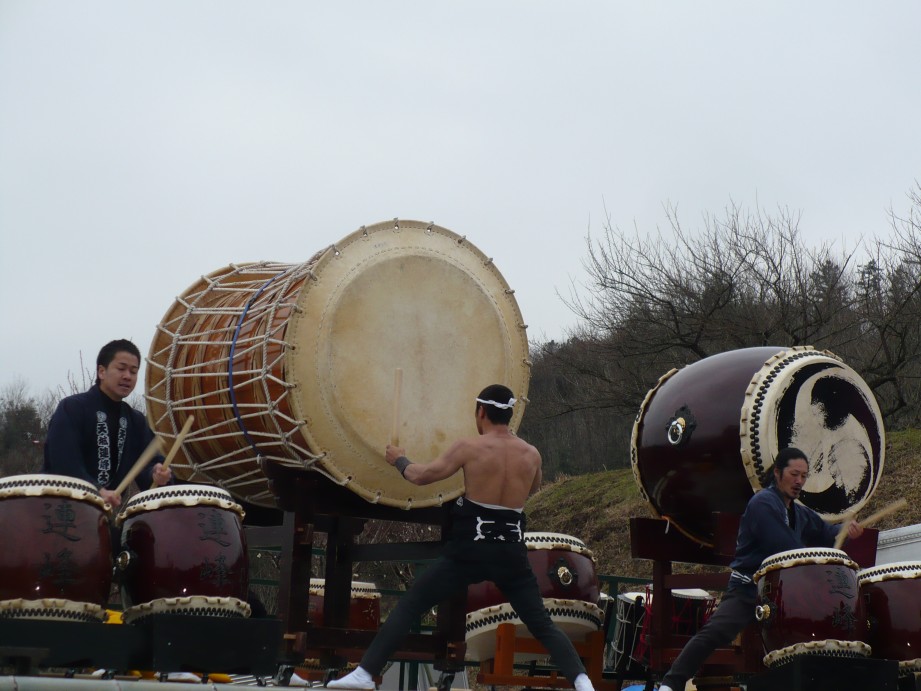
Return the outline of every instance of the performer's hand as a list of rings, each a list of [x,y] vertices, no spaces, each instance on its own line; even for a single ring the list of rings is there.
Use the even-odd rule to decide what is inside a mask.
[[[855,521],[851,521],[847,526],[848,539],[855,539],[859,537],[863,534],[864,530],[863,526],[859,522]]]
[[[164,468],[161,463],[157,463],[153,468],[152,477],[152,486],[165,486],[172,480],[172,471],[168,468]]]
[[[405,456],[405,449],[400,447],[393,446],[388,444],[386,448],[385,457],[388,463],[392,466],[395,464],[396,459],[402,456]]]
[[[100,488],[99,493],[102,498],[114,508],[118,508],[121,504],[121,499],[120,495],[111,490],[104,488]]]

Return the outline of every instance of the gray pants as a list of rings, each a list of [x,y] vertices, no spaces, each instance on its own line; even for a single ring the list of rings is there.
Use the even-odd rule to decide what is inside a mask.
[[[757,592],[755,584],[731,584],[717,608],[702,628],[685,646],[662,681],[663,685],[667,685],[675,691],[682,691],[689,679],[693,677],[715,649],[728,645],[742,630],[755,621],[755,611]]]
[[[564,676],[571,682],[586,670],[571,641],[553,622],[544,607],[537,582],[527,557],[527,549],[524,543],[511,543],[453,542],[448,544],[446,554],[429,567],[400,600],[394,610],[388,617],[362,659],[361,666],[372,675],[378,675],[389,658],[394,653],[414,622],[427,610],[474,583],[488,580],[495,583],[533,636],[542,643]]]

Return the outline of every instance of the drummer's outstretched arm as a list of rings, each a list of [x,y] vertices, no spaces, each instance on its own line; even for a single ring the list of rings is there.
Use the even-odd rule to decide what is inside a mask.
[[[417,485],[427,485],[448,478],[461,469],[468,455],[467,448],[468,444],[464,439],[456,442],[446,451],[430,463],[416,463],[409,461],[404,454],[404,449],[388,445],[385,456],[388,462],[397,468],[406,480]]]

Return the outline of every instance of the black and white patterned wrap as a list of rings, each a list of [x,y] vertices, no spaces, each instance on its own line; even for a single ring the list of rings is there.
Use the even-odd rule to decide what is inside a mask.
[[[858,571],[858,582],[860,585],[900,579],[916,579],[921,578],[921,561],[913,561],[909,562],[896,562],[874,566]]]
[[[557,533],[543,532],[524,532],[524,541],[528,550],[561,550],[575,552],[586,556],[594,561],[594,557],[593,553],[582,540],[569,535]]]
[[[121,523],[129,517],[138,513],[146,512],[169,507],[181,507],[214,506],[237,513],[242,520],[245,514],[241,506],[235,502],[229,492],[221,488],[203,485],[169,485],[150,489],[134,495],[124,506],[117,518],[117,522]]]
[[[769,572],[776,570],[806,565],[823,565],[834,564],[846,566],[856,572],[859,566],[844,551],[830,548],[801,548],[777,553],[765,559],[758,570],[754,575],[753,580],[757,583]]]
[[[110,505],[100,496],[95,486],[88,482],[73,477],[51,474],[24,474],[0,478],[0,500],[12,497],[37,496],[58,496],[91,503],[106,511],[110,510]]]
[[[778,667],[793,661],[799,656],[810,655],[838,658],[865,658],[871,655],[871,647],[867,644],[860,641],[851,641],[828,639],[794,644],[769,653],[763,659],[765,666],[770,667]]]

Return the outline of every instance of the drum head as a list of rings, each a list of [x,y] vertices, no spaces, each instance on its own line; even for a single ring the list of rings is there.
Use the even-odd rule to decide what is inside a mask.
[[[884,464],[885,438],[882,416],[872,391],[857,373],[830,352],[796,348],[781,352],[769,359],[753,378],[747,391],[741,417],[742,459],[753,488],[761,488],[761,480],[772,467],[774,457],[783,448],[794,447],[803,451],[809,459],[809,475],[800,500],[828,520],[841,519],[846,513],[859,511],[873,494],[880,479]]]
[[[421,488],[406,481],[382,458],[394,415],[394,369],[403,369],[400,442],[414,462],[431,461],[458,437],[475,435],[474,412],[476,395],[488,384],[504,383],[521,399],[526,396],[529,375],[527,338],[518,307],[505,281],[490,260],[463,238],[435,225],[409,221],[379,223],[352,233],[319,259],[314,269],[315,280],[306,281],[299,300],[300,310],[291,318],[292,341],[298,344],[290,377],[300,393],[294,400],[295,414],[308,422],[300,429],[310,448],[321,455],[318,464],[338,481],[370,501],[406,508],[439,504],[463,493],[461,475]],[[523,413],[524,405],[516,405],[511,427],[516,429]]]

